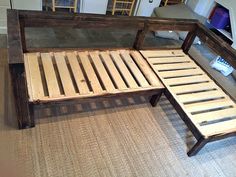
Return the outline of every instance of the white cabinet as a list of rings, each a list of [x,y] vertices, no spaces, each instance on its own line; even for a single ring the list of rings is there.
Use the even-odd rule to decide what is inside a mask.
[[[84,13],[101,14],[106,14],[107,6],[108,4],[108,0],[80,0],[80,13]]]
[[[134,14],[136,16],[145,16],[150,17],[153,12],[154,8],[159,7],[160,3],[161,0],[137,0],[136,6]]]
[[[12,0],[12,5],[13,9],[29,10],[42,10],[42,0]]]

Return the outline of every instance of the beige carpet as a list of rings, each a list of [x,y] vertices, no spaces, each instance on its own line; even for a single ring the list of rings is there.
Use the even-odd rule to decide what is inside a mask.
[[[186,153],[188,149],[194,142],[194,138],[166,98],[162,97],[158,106],[153,109],[148,103],[146,98],[140,97],[123,100],[115,100],[107,102],[94,103],[79,105],[58,106],[51,108],[47,108],[43,107],[36,110],[37,123],[35,128],[24,130],[17,130],[12,95],[6,64],[6,51],[0,49],[0,159],[0,176],[47,177],[72,177],[81,176],[85,177],[104,176],[138,176],[142,177],[157,176],[177,176],[182,177],[186,176],[201,177],[236,176],[236,138],[234,137],[207,145],[198,155],[191,158],[187,157]]]

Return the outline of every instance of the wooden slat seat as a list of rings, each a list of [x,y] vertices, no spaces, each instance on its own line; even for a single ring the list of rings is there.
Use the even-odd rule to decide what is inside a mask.
[[[230,99],[228,95],[194,62],[191,58],[180,50],[164,50],[160,51],[156,50],[143,50],[139,52],[141,52],[163,83],[175,100],[186,114],[190,120],[202,135],[206,138],[236,131],[236,105],[234,101]]]
[[[30,102],[45,102],[64,99],[91,97],[102,95],[120,93],[125,92],[134,92],[139,91],[160,89],[164,88],[162,84],[154,72],[146,61],[138,51],[126,50],[114,50],[110,51],[82,51],[43,53],[24,53],[24,59],[28,89]]]

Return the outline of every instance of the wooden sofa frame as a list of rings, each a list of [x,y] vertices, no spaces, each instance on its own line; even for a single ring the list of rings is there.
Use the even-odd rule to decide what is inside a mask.
[[[15,10],[8,10],[8,44],[9,64],[14,94],[18,123],[20,129],[35,127],[34,119],[34,115],[33,107],[40,104],[48,105],[66,102],[72,102],[75,100],[65,100],[41,103],[39,102],[29,102],[25,74],[24,60],[23,58],[25,53],[33,51],[44,51],[77,50],[76,48],[56,49],[58,48],[42,48],[32,49],[26,47],[25,32],[25,27],[60,27],[83,28],[108,28],[106,27],[118,28],[137,29],[137,34],[132,49],[138,50],[142,49],[146,49],[144,46],[145,35],[150,31],[166,30],[177,31],[188,31],[188,34],[181,48],[187,55],[196,36],[198,36],[207,46],[227,60],[236,69],[236,51],[229,45],[196,20],[178,19],[163,19],[140,17],[126,17],[110,16],[86,14],[58,13]],[[236,134],[235,132],[220,134],[205,138],[192,123],[168,90],[161,89],[156,90],[142,91],[138,94],[148,94],[153,95],[150,101],[153,107],[157,104],[162,92],[164,92],[166,96],[173,105],[197,140],[196,144],[188,153],[189,156],[194,155],[208,142],[231,136]],[[78,101],[84,102],[96,99],[102,100],[111,97],[134,95],[138,93],[133,92],[131,93],[124,93],[117,95],[107,95],[91,98],[83,98]],[[148,49],[153,49],[149,47]]]

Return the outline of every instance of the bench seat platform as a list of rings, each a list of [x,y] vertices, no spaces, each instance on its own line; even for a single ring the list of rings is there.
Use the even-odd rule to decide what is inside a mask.
[[[139,52],[134,50],[123,50],[97,51],[84,51],[36,53],[24,53],[24,60],[29,98],[29,102],[46,102],[77,98],[83,98],[107,95],[112,95],[125,92],[135,92],[147,90],[156,90],[163,89],[164,87],[149,65]]]
[[[232,133],[232,132],[236,132],[236,104],[192,59],[181,50],[166,50],[162,51],[152,50],[142,50],[141,53],[147,60],[150,65],[159,77],[167,89],[167,97],[172,96],[175,101],[186,115],[192,124],[191,128],[194,134],[197,134],[197,139],[201,139],[205,140],[214,137]]]

